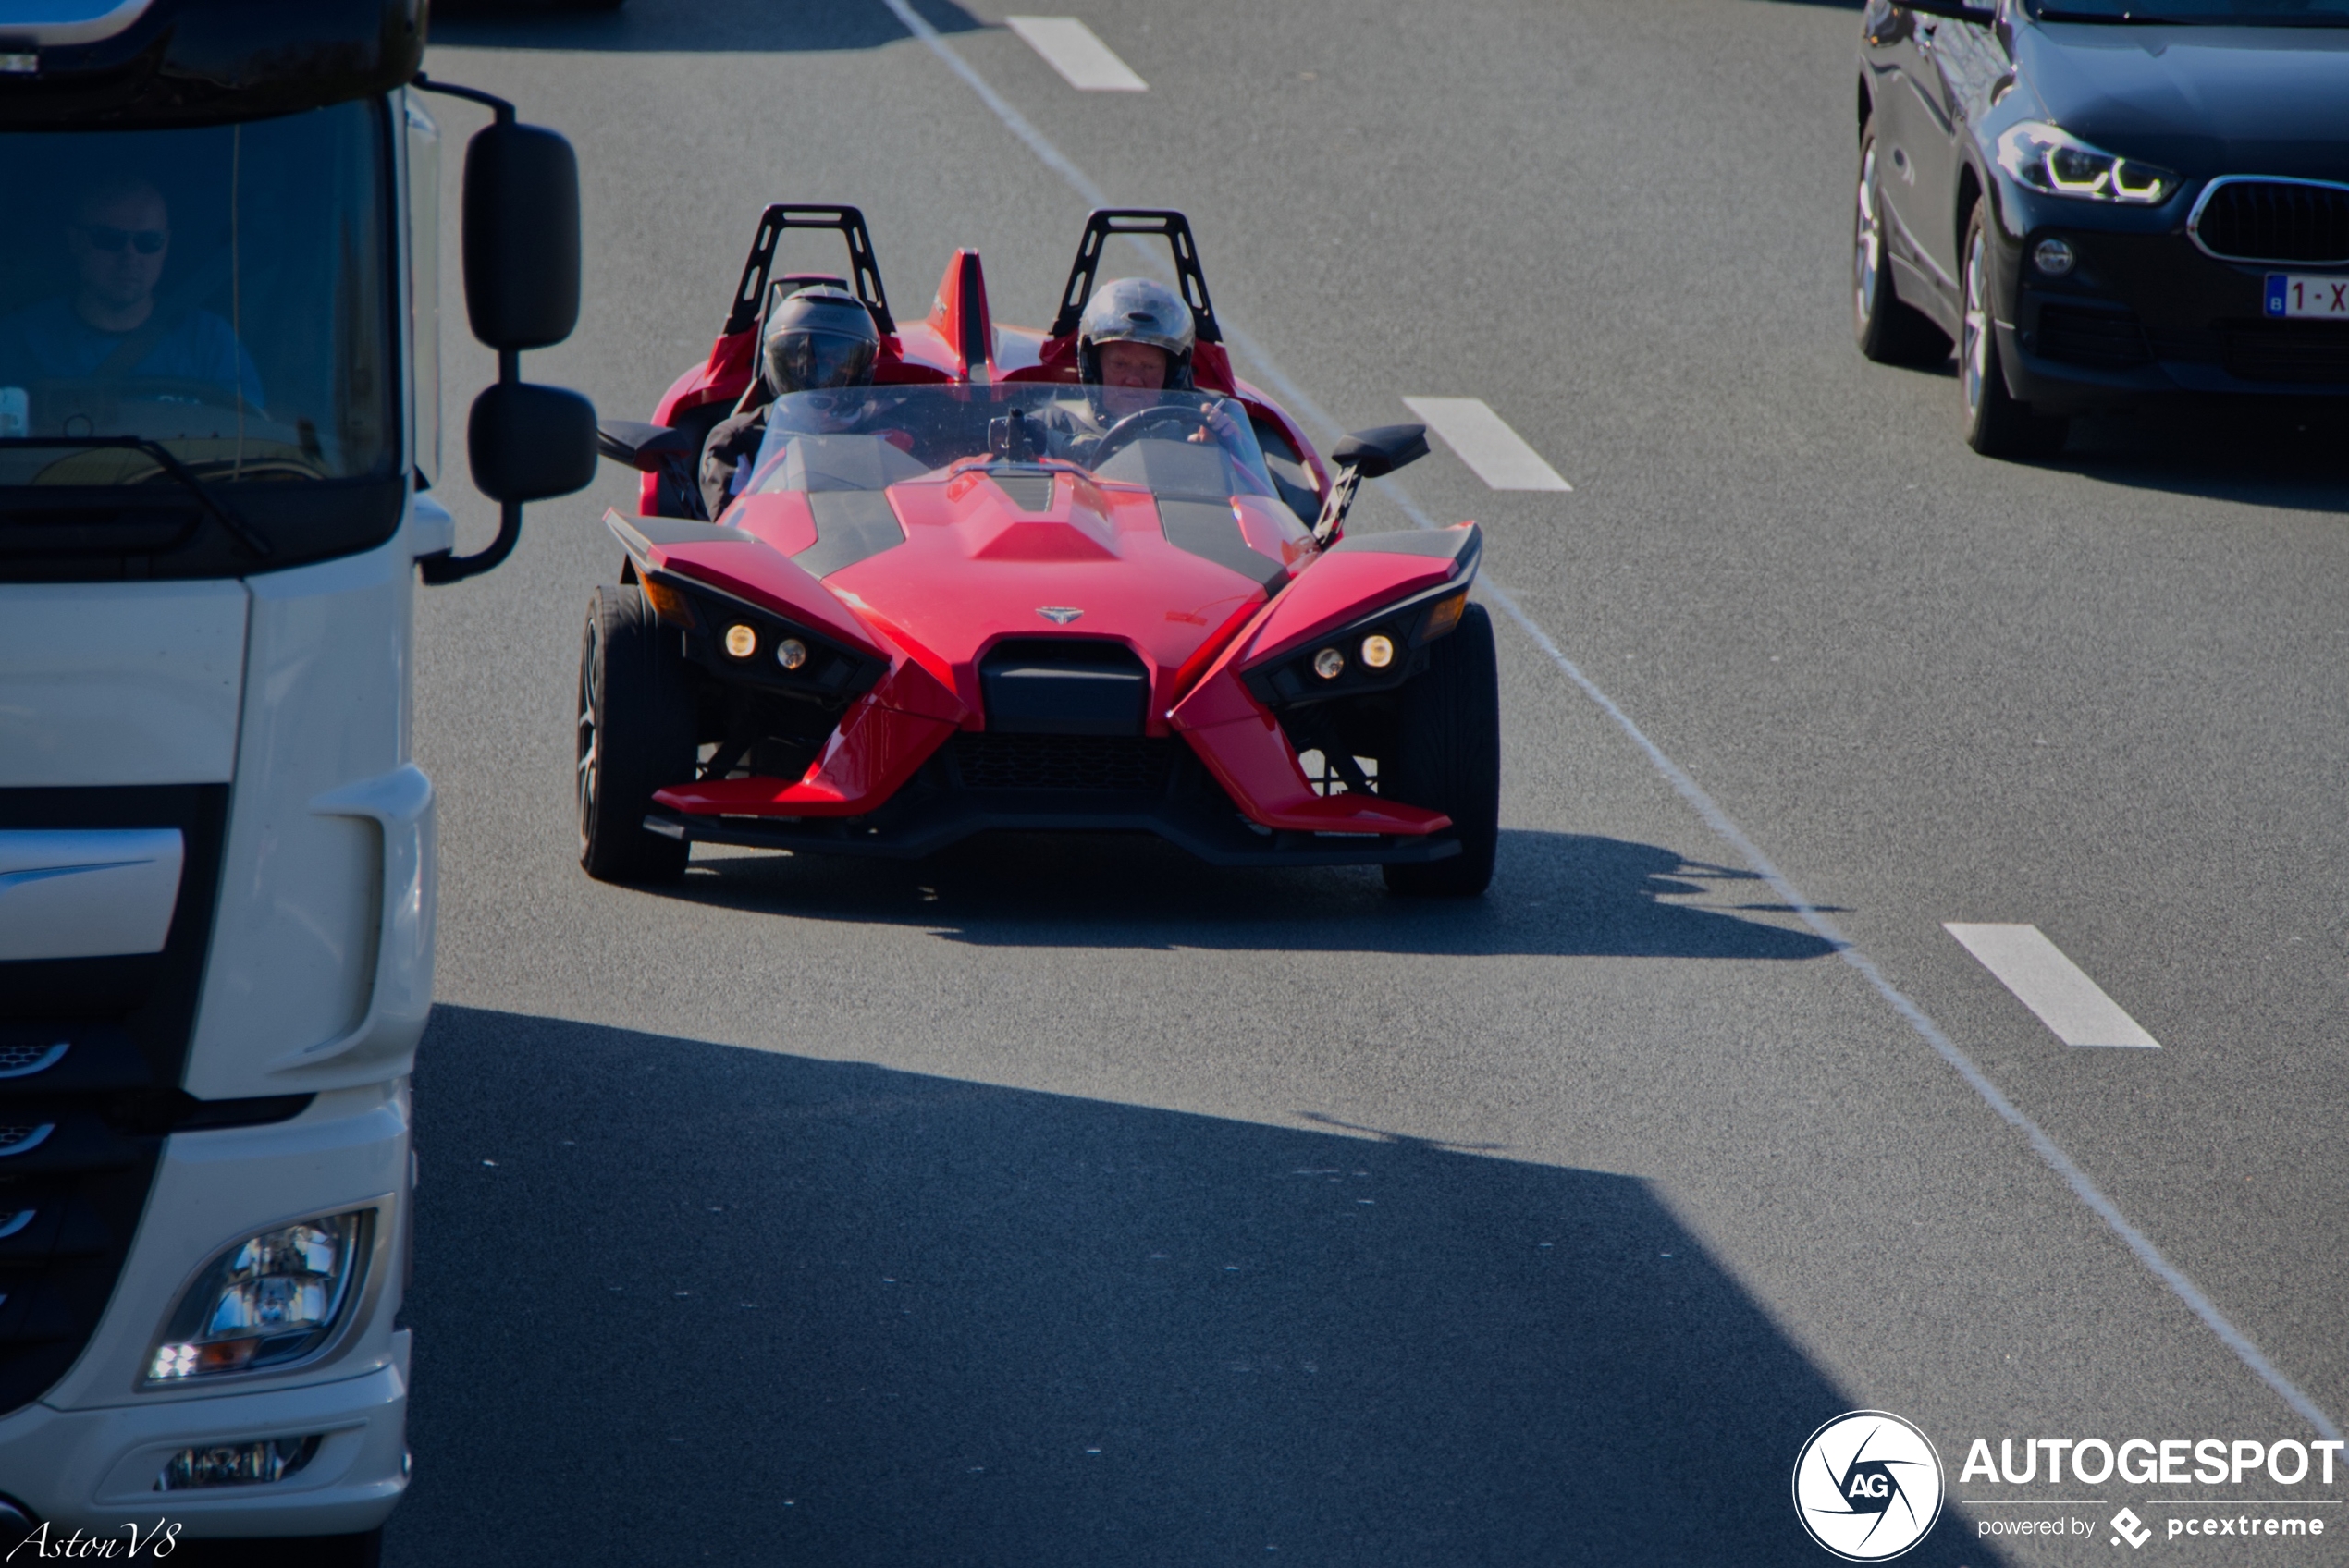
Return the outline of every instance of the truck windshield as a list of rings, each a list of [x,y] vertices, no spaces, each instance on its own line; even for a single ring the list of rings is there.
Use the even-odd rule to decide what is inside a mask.
[[[177,484],[151,449],[104,441],[131,436],[161,447],[206,486],[363,477],[389,472],[399,447],[389,300],[388,162],[380,104],[354,102],[266,121],[193,129],[0,133],[0,487]]]

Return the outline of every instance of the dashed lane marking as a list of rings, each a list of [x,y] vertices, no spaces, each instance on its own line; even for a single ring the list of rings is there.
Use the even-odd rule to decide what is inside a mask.
[[[2262,1383],[2329,1440],[2343,1435],[2329,1415],[2287,1378],[2192,1280],[2168,1259],[2036,1121],[2016,1106],[1913,1000],[1890,982],[1866,953],[1846,939],[1832,916],[1796,888],[1681,766],[1669,757],[1611,697],[1586,675],[1497,582],[1481,574],[1480,587],[1567,678],[1614,722],[1716,835],[1730,846],[1929,1046],[2123,1243]],[[1113,205],[1101,187],[1006,100],[905,0],[881,0],[895,18],[940,63],[963,80],[1013,134],[1092,207]],[[1226,338],[1258,367],[1283,400],[1332,436],[1345,428],[1290,378],[1273,357],[1233,322],[1224,322]],[[1420,529],[1439,527],[1395,478],[1371,482]]]
[[[1064,17],[1008,16],[1006,24],[1074,87],[1088,92],[1147,92],[1147,83],[1096,35],[1081,18]]]
[[[1493,490],[1570,492],[1573,487],[1482,399],[1470,398],[1402,398]]]
[[[1943,927],[2069,1047],[2159,1049],[2158,1043],[2048,937],[2033,925],[1945,923]]]

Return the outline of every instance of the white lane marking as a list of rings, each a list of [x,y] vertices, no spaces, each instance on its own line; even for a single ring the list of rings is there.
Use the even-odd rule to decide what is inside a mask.
[[[1092,92],[1147,92],[1147,84],[1079,18],[1062,17],[1009,16],[1005,23],[1076,89]]]
[[[1944,928],[2069,1047],[2159,1048],[2159,1044],[2034,925],[1944,923]]]
[[[1725,841],[1813,931],[1829,943],[1999,1118],[2023,1135],[2038,1157],[2261,1382],[2328,1439],[2341,1439],[2342,1432],[2327,1414],[2269,1363],[2256,1344],[2226,1317],[2191,1279],[2171,1263],[2035,1121],[2021,1111],[1916,1003],[1888,981],[1873,961],[1846,939],[1831,918],[1797,889],[1680,765],[1674,762],[1579,668],[1489,574],[1480,571],[1479,585],[1582,693],[1617,725],[1716,835]],[[1003,125],[1092,207],[1112,205],[1102,190],[987,83],[906,0],[882,0],[899,22],[987,104]],[[1252,337],[1224,318],[1224,337],[1259,367],[1274,391],[1334,438],[1346,428],[1300,388]],[[1371,482],[1418,526],[1431,531],[1440,527],[1392,477]]]
[[[1482,399],[1470,398],[1405,398],[1403,402],[1431,426],[1491,488],[1497,490],[1568,492],[1573,487]]]

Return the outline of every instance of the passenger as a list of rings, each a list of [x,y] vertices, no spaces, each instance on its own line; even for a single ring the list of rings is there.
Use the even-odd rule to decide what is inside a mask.
[[[89,186],[70,209],[66,245],[75,271],[75,287],[0,320],[0,385],[19,386],[52,380],[78,381],[147,378],[208,384],[258,410],[264,401],[258,371],[226,321],[207,310],[158,303],[155,291],[169,258],[171,239],[167,202],[154,185],[137,176],[120,176]]]
[[[1120,278],[1100,285],[1081,314],[1077,337],[1078,369],[1085,397],[1062,400],[1045,417],[1052,455],[1088,465],[1102,436],[1122,420],[1159,404],[1168,392],[1189,393],[1196,333],[1192,310],[1173,289],[1147,278]],[[1234,422],[1219,402],[1209,402],[1207,411],[1216,428],[1234,434]],[[1194,429],[1188,437],[1198,442],[1211,439],[1206,431]]]
[[[699,479],[707,518],[714,521],[748,482],[776,400],[795,393],[870,386],[880,347],[878,333],[868,309],[844,290],[821,285],[791,294],[775,307],[763,348],[760,374],[734,414],[712,429],[703,450]],[[793,405],[793,414],[813,435],[849,428],[866,410],[867,399],[858,398],[838,412],[814,408],[815,398]]]

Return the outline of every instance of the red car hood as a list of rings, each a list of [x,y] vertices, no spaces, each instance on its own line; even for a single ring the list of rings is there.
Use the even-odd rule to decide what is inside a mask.
[[[1161,501],[1138,488],[1098,484],[1067,472],[1052,475],[1049,503],[1030,510],[987,474],[973,469],[942,483],[905,483],[886,492],[906,541],[825,576],[822,586],[957,695],[977,727],[983,709],[978,667],[989,647],[1006,637],[1111,639],[1131,647],[1156,674],[1150,732],[1165,734],[1164,712],[1178,695],[1176,676],[1208,639],[1267,596],[1265,585],[1307,564],[1314,553],[1302,527],[1276,500],[1248,496],[1216,502]],[[724,521],[793,557],[816,545],[817,526],[805,493],[747,496],[731,509]],[[1218,548],[1218,559],[1195,552],[1202,543]],[[1195,548],[1172,543],[1170,530]]]

